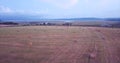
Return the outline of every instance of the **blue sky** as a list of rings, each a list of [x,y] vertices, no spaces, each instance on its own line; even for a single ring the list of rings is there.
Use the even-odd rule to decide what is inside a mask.
[[[10,14],[14,15],[12,14],[18,15],[16,14],[32,15],[40,15],[50,18],[75,18],[90,17],[106,18],[108,18],[113,17],[111,18],[116,18],[120,17],[120,0],[0,0],[0,14]]]

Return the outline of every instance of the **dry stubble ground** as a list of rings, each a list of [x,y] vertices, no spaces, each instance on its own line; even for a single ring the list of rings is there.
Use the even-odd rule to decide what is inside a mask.
[[[0,63],[120,63],[120,29],[118,28],[113,28],[87,27],[77,27],[69,26],[71,27],[59,26],[27,26],[25,27],[4,27],[0,28]]]

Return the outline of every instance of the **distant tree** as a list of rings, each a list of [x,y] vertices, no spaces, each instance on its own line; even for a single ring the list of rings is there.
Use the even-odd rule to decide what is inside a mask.
[[[18,25],[18,23],[12,22],[4,22],[0,24],[11,25]]]
[[[62,24],[65,26],[71,26],[73,24],[71,23],[67,23],[69,22]]]
[[[47,23],[47,25],[56,25],[53,23]]]
[[[43,24],[44,25],[46,25],[45,21]]]
[[[48,25],[48,23],[46,22],[44,22],[43,25]]]
[[[1,18],[0,20],[1,22]]]

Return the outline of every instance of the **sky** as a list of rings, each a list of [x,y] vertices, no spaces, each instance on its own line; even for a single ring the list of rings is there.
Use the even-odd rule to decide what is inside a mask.
[[[78,18],[89,17],[106,18],[116,18],[120,17],[120,0],[0,0],[0,14],[12,15],[16,15],[21,14],[28,15],[43,16],[49,18]]]

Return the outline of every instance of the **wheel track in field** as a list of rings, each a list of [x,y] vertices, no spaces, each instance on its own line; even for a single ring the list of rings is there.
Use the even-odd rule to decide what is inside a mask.
[[[72,59],[70,60],[70,63],[75,63],[75,61],[73,60],[73,58],[70,57],[73,57],[76,52],[73,52],[73,54],[69,54],[70,51],[72,50],[75,50],[75,47],[76,47],[76,43],[72,43],[68,45],[63,47],[61,47],[59,48],[59,51],[56,51],[52,56],[50,59],[45,62],[43,62],[43,63],[59,63],[60,62],[60,59],[63,59],[64,57],[67,57],[68,59]],[[78,46],[78,45],[77,45]],[[78,51],[77,51],[78,52]],[[41,63],[42,63],[42,62]]]
[[[62,48],[58,49],[61,51],[57,51],[50,59],[45,62],[40,62],[43,63],[60,63],[61,59],[65,58],[64,57],[70,61],[67,61],[67,63],[77,63],[78,58],[77,60],[77,58],[82,56],[87,49],[88,48],[84,48],[85,49],[81,51],[80,47],[81,48],[82,47],[83,48],[83,47],[79,45],[76,43],[72,43],[69,45],[65,47],[67,48]],[[84,47],[85,47],[85,46],[84,45]],[[73,51],[74,51],[74,52],[73,53]],[[71,53],[70,54],[70,52],[71,52]],[[80,59],[79,58],[79,60],[80,60]],[[63,60],[63,62],[64,62],[64,61]]]
[[[99,32],[95,30],[94,31],[95,33],[101,41],[102,45],[103,45],[104,51],[103,51],[105,55],[104,57],[105,59],[104,58],[105,63],[120,63],[120,59],[113,53],[117,51],[115,50],[114,49],[115,46],[113,47],[110,42],[112,41],[107,40],[110,38],[108,38],[100,32]]]
[[[89,44],[86,45],[80,45],[79,42],[76,43],[75,42],[71,42],[72,43],[66,46],[62,47],[59,48],[60,51],[55,52],[51,57],[51,58],[46,61],[44,61],[40,63],[61,63],[60,61],[61,61],[61,59],[63,59],[65,57],[65,58],[68,58],[66,60],[68,59],[68,61],[67,62],[63,61],[63,63],[80,63],[81,62],[81,59],[78,58],[82,58],[83,55],[86,54],[86,51],[89,49]],[[82,62],[84,62],[84,63],[89,63],[87,61],[84,60]],[[82,59],[89,59],[86,57]],[[72,51],[72,53],[70,53]],[[80,60],[79,62],[78,60]],[[68,54],[65,54],[68,53]],[[81,49],[83,49],[81,50]],[[75,51],[73,52],[73,51]]]
[[[81,51],[80,48],[83,47],[79,45],[75,43],[73,44],[69,47],[70,49],[66,52],[62,53],[59,57],[54,60],[53,63],[59,63],[59,61],[61,58],[68,57],[66,58],[70,60],[66,63],[76,63],[77,61],[77,57],[80,56],[81,57],[83,55],[80,55],[84,53],[82,52],[85,52],[86,49],[85,49]],[[66,55],[64,54],[69,53]],[[69,52],[72,51],[72,53]],[[74,51],[74,52],[73,53],[73,51]],[[79,58],[79,60],[80,60],[80,59]]]

